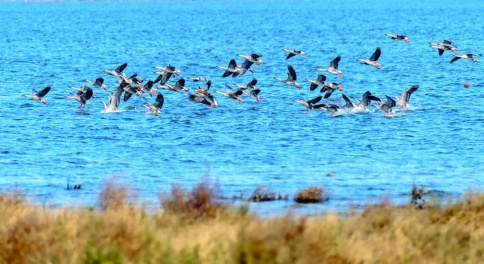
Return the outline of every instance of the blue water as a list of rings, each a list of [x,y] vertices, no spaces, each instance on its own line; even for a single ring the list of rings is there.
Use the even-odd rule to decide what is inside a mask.
[[[116,175],[137,189],[140,200],[156,204],[158,193],[168,191],[172,183],[182,183],[187,189],[208,173],[213,181],[218,179],[226,199],[243,194],[247,198],[259,185],[292,197],[298,189],[320,184],[333,193],[326,204],[296,207],[289,201],[250,205],[262,214],[288,209],[307,211],[346,210],[349,204],[361,205],[387,196],[400,203],[407,202],[412,184],[423,185],[436,193],[457,197],[469,188],[482,188],[484,172],[482,63],[460,60],[450,64],[453,55],[447,51],[441,56],[427,44],[451,38],[458,47],[458,53],[482,53],[484,30],[484,2],[466,1],[363,1],[243,1],[11,3],[0,3],[2,18],[0,25],[0,136],[0,190],[16,186],[40,203],[94,205],[103,181]],[[112,92],[116,78],[103,72],[127,61],[126,75],[137,73],[145,79],[156,79],[153,66],[170,64],[180,68],[192,91],[200,84],[189,81],[190,76],[204,76],[212,80],[212,91],[224,89],[224,84],[247,83],[255,76],[261,89],[262,104],[245,96],[242,105],[218,95],[219,107],[210,109],[203,105],[190,102],[186,93],[163,92],[165,100],[161,116],[149,116],[141,105],[144,101],[134,97],[120,105],[121,113],[103,114],[102,100],[107,100],[107,92],[96,88],[97,96],[83,110],[77,110],[79,103],[64,97],[72,91],[69,86],[82,86],[84,79],[104,77]],[[328,81],[340,81],[346,88],[345,95],[359,97],[367,90],[380,97],[400,95],[405,88],[418,83],[421,88],[411,97],[412,110],[402,112],[393,118],[384,118],[383,113],[373,108],[370,113],[333,117],[327,112],[319,111],[303,114],[305,109],[293,99],[313,99],[319,92],[310,92],[306,78],[315,79],[319,73],[314,68],[325,67],[338,53],[343,57],[340,63],[343,79],[327,73]],[[236,53],[249,54],[253,52],[262,53],[264,62],[255,72],[234,78],[222,78],[217,65],[227,65],[230,59],[243,60]],[[286,77],[288,63],[295,67],[302,90],[277,82],[275,76]],[[47,106],[22,96],[34,89],[40,90],[47,85],[52,85]],[[382,47],[381,70],[357,62],[358,58],[368,58],[377,46]],[[302,49],[309,55],[285,59],[284,47]],[[411,43],[390,40],[384,33],[404,33],[411,39]],[[80,191],[65,191],[66,181],[83,183]],[[340,90],[330,97],[330,102],[342,103]],[[473,83],[469,89],[464,88],[462,82]]]

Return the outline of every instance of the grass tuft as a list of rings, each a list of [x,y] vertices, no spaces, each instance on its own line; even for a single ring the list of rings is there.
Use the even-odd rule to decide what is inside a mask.
[[[274,192],[264,187],[260,186],[258,186],[254,191],[253,195],[249,198],[249,201],[256,202],[274,201],[277,200],[287,200],[288,196],[286,195],[284,196],[279,193]]]
[[[299,190],[296,194],[294,198],[294,201],[298,203],[321,203],[327,201],[330,197],[330,193],[323,188],[324,187],[313,186],[305,189]]]

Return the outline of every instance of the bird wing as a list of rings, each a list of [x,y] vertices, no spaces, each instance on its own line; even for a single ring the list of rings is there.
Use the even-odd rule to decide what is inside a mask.
[[[317,80],[318,82],[323,83],[326,81],[326,76],[321,74],[322,75],[318,75]]]
[[[225,84],[225,87],[227,94],[231,94],[235,92],[234,91],[229,85]]]
[[[286,58],[286,60],[290,58],[295,56],[295,54],[293,53],[289,53]]]
[[[185,81],[184,78],[179,79],[176,83],[174,88],[178,91],[178,90],[182,90],[183,89],[185,85]]]
[[[349,108],[353,108],[354,106],[353,102],[351,102],[351,100],[344,94],[342,94],[342,96],[345,101],[345,107]]]
[[[452,63],[455,61],[460,59],[462,57],[457,56],[453,56],[455,57],[449,62]]]
[[[294,69],[291,65],[288,65],[288,76],[287,80],[290,81],[296,81],[297,79],[297,77],[296,73]]]
[[[35,93],[38,97],[42,97],[44,96],[50,91],[51,87],[49,86],[46,87],[40,91],[38,92],[34,92],[34,95]]]
[[[341,59],[341,57],[339,54],[337,57],[333,59],[330,63],[330,67],[334,67],[332,68],[336,69],[338,68],[338,65]]]
[[[314,91],[318,86],[318,84],[312,83],[310,85],[310,91]]]
[[[209,80],[208,80],[205,85],[204,85],[202,89],[206,91],[208,91],[210,89],[211,85],[211,81]]]
[[[314,104],[318,103],[320,100],[321,102],[322,96],[320,95],[316,97],[306,102],[311,105]]]
[[[369,59],[371,61],[377,61],[379,58],[381,54],[381,50],[380,47],[377,47],[375,51],[371,56]]]
[[[404,90],[403,94],[402,92],[402,97],[405,102],[408,103],[410,99],[412,93],[418,90],[419,86],[420,85],[415,85],[413,86],[412,86]]]
[[[123,65],[118,66],[115,70],[115,72],[120,73],[126,68],[128,64],[126,63],[121,64]]]
[[[386,95],[385,95],[387,99],[387,101],[385,103],[387,106],[391,108],[392,107],[396,106],[396,101],[390,97]]]
[[[444,39],[443,42],[445,44],[453,45],[453,42],[450,40]]]
[[[363,94],[362,99],[362,101],[364,106],[369,106],[371,102],[371,99],[368,97],[371,96],[371,92],[367,91]]]
[[[161,109],[164,103],[164,97],[160,91],[157,96],[154,104],[152,105],[154,106],[158,109]]]
[[[330,97],[331,95],[335,90],[336,89],[328,88],[326,91],[324,98],[326,99]]]

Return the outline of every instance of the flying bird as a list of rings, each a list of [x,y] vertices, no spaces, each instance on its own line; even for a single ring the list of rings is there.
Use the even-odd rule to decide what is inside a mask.
[[[306,112],[305,110],[304,114],[308,114],[313,108],[313,105],[319,102],[322,98],[322,96],[321,95],[317,96],[317,97],[310,100],[297,99],[293,101],[296,102],[297,102],[303,105],[306,108]]]
[[[384,35],[391,37],[391,39],[396,40],[401,40],[406,42],[407,43],[411,42],[410,41],[410,39],[406,36],[402,34],[394,34],[388,33]]]
[[[361,62],[361,63],[369,65],[374,66],[378,69],[382,68],[381,67],[381,64],[377,62],[381,54],[381,50],[380,47],[377,47],[375,51],[371,56],[369,59],[364,59],[360,58],[357,60]]]
[[[32,92],[32,94],[23,94],[23,96],[28,97],[39,102],[43,102],[41,103],[46,104],[48,103],[46,99],[42,97],[44,97],[51,90],[51,86],[50,85],[38,92],[37,91],[33,89]]]
[[[281,50],[288,52],[289,52],[289,53],[286,58],[286,60],[295,56],[298,55],[306,56],[306,53],[305,52],[301,50],[293,49],[284,48]]]
[[[301,86],[297,81],[296,83],[297,77],[296,73],[294,69],[291,65],[288,65],[288,75],[287,79],[283,79],[279,77],[276,76],[275,79],[279,81],[288,84],[286,85],[294,86],[299,89],[301,88]]]
[[[340,77],[342,77],[342,70],[341,72],[338,68],[338,65],[341,59],[341,56],[339,55],[333,59],[330,63],[330,66],[326,68],[316,68],[317,71],[323,71],[338,75]]]

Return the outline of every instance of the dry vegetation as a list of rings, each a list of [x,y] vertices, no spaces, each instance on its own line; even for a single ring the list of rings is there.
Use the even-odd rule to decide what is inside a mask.
[[[396,207],[387,202],[369,206],[361,212],[351,212],[345,215],[327,214],[317,217],[289,216],[264,218],[248,213],[246,207],[237,208],[217,199],[218,187],[205,181],[196,186],[189,192],[174,184],[170,195],[160,195],[160,209],[154,212],[147,212],[131,197],[137,197],[128,186],[107,181],[100,195],[99,207],[94,209],[78,208],[62,208],[54,209],[30,204],[18,191],[12,190],[0,194],[0,263],[7,263],[480,263],[484,258],[484,194],[470,192],[458,201],[443,203],[425,201],[420,207],[423,188],[414,187],[412,202],[408,206]]]

